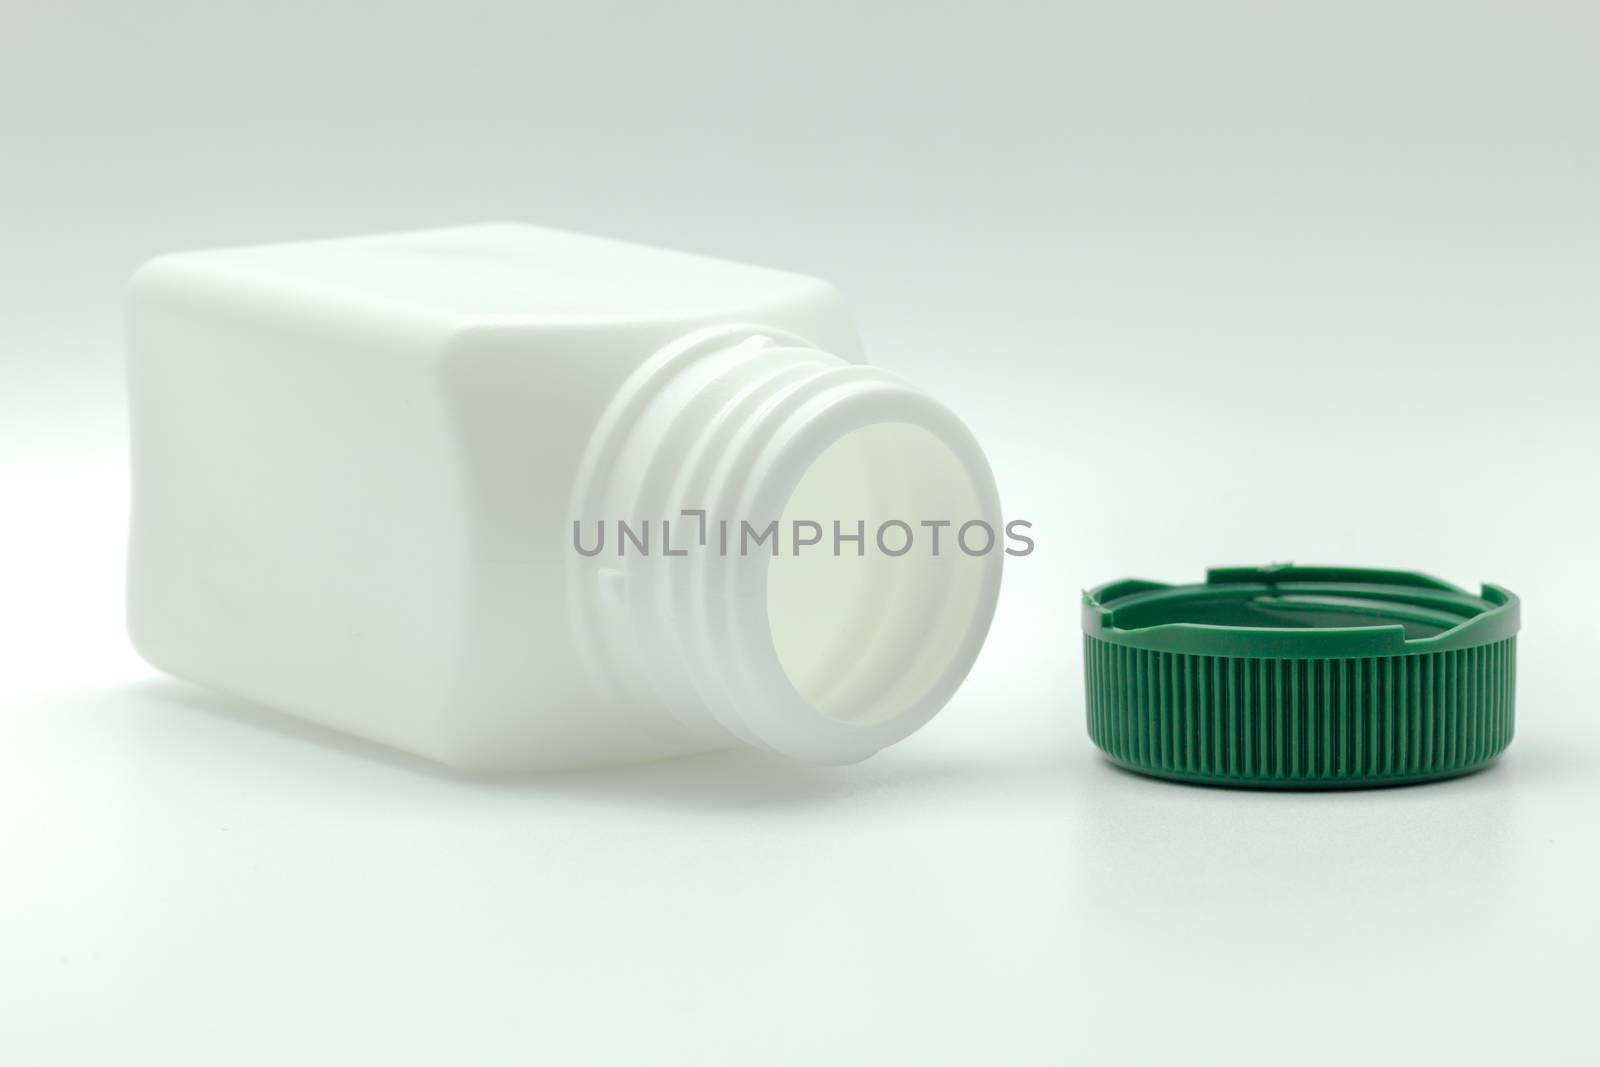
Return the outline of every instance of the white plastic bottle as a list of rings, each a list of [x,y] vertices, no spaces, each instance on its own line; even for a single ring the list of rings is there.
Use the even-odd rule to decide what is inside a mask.
[[[867,366],[836,292],[812,278],[538,228],[496,225],[164,256],[145,265],[130,284],[128,323],[133,475],[128,594],[129,631],[143,657],[166,672],[446,763],[481,770],[584,766],[749,744],[822,764],[857,761],[916,730],[949,700],[980,650],[998,594],[1004,539],[994,482],[980,449],[955,415],[893,375]]]

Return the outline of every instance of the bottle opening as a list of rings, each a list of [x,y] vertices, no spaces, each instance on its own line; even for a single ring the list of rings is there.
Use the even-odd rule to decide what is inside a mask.
[[[679,728],[820,763],[853,763],[915,731],[948,702],[977,658],[996,605],[1005,547],[996,487],[981,448],[953,412],[887,372],[842,360],[792,335],[754,326],[722,326],[693,332],[663,349],[637,373],[596,431],[579,478],[574,514],[670,518],[678,551],[620,556],[581,556],[568,586],[597,680],[613,679],[619,697],[655,711],[664,733]],[[702,516],[692,544],[676,539],[683,515]]]
[[[768,564],[766,587],[767,620],[778,661],[797,695],[823,718],[846,725],[882,725],[929,704],[943,704],[966,674],[981,642],[1004,544],[991,504],[966,461],[941,438],[921,425],[894,421],[853,429],[826,447],[802,474],[784,508],[780,527],[789,541]]]

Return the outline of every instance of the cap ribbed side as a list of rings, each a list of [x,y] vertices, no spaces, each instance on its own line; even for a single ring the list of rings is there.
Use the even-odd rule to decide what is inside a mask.
[[[1262,658],[1203,655],[1143,649],[1084,636],[1089,737],[1112,759],[1135,770],[1176,779],[1265,788],[1321,788],[1360,787],[1444,778],[1472,771],[1493,761],[1509,744],[1514,732],[1515,637],[1468,648],[1417,654],[1347,658]]]

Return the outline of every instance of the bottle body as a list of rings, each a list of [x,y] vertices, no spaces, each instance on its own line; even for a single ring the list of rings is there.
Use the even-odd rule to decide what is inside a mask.
[[[814,279],[529,227],[491,226],[163,257],[144,267],[129,288],[128,332],[133,474],[128,596],[129,631],[144,658],[169,673],[451,765],[489,771],[618,763],[748,743],[827,763],[859,759],[876,747],[853,725],[832,743],[744,722],[742,708],[781,702],[789,689],[771,675],[763,624],[771,555],[663,555],[660,530],[703,501],[700,489],[680,485],[691,468],[721,489],[727,519],[784,509],[816,456],[796,453],[775,470],[763,435],[794,427],[771,413],[803,392],[862,391],[860,346],[836,293]],[[956,563],[964,576],[946,641],[969,666],[992,609],[998,558]],[[975,484],[969,509],[999,517],[975,444],[949,470]],[[649,523],[657,530],[654,554],[614,537]],[[954,688],[941,676],[924,702],[900,701],[919,717]],[[585,556],[582,531],[613,530],[606,552]],[[729,406],[720,440],[689,432]],[[723,687],[759,659],[765,685]],[[744,456],[756,474],[717,469],[727,450]],[[937,407],[902,401],[911,425]],[[804,615],[803,605],[779,595],[781,617]],[[855,410],[856,431],[873,426],[873,411]],[[965,434],[942,423],[928,433]]]

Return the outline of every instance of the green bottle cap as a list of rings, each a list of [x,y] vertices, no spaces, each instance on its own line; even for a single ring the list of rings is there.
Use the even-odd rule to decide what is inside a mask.
[[[1486,584],[1478,595],[1423,574],[1405,571],[1277,565],[1210,569],[1203,584],[1173,585],[1134,579],[1111,582],[1083,594],[1088,734],[1113,761],[1139,772],[1189,782],[1259,788],[1365,787],[1448,778],[1486,766],[1506,748],[1514,734],[1515,640],[1520,624],[1519,598],[1504,588]]]

